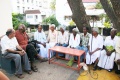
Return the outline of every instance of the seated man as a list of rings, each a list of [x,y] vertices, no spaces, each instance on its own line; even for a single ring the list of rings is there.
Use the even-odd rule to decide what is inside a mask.
[[[39,71],[38,70],[36,67],[35,65],[34,67],[34,57],[37,56],[40,61],[41,63],[41,61],[45,61],[45,60],[41,58],[36,50],[32,44],[28,44],[28,38],[29,40],[28,36],[25,31],[25,25],[24,24],[20,24],[19,27],[20,28],[16,31],[15,35],[20,46],[26,51],[31,64],[31,69],[35,72]]]
[[[86,64],[90,64],[95,63],[94,66],[93,70],[96,70],[97,68],[98,59],[100,56],[101,49],[103,48],[103,37],[98,34],[99,31],[98,28],[93,28],[92,32],[92,36],[90,36],[88,47],[88,53],[86,55]]]
[[[2,37],[1,41],[2,53],[5,58],[13,59],[15,62],[16,69],[16,73],[15,73],[18,78],[24,78],[24,76],[22,74],[22,70],[21,59],[23,59],[24,67],[28,74],[32,74],[29,62],[26,52],[20,47],[15,37],[15,31],[12,29],[8,29],[5,36],[3,37]]]
[[[80,43],[80,35],[78,33],[78,29],[77,28],[73,28],[72,32],[74,32],[70,35],[69,46],[68,47],[75,49]],[[74,58],[73,56],[67,55],[66,54],[66,59],[70,59],[70,60],[67,64],[68,66],[72,66]]]
[[[112,29],[110,33],[111,35],[107,37],[106,38],[104,44],[104,50],[101,51],[101,55],[98,63],[99,69],[103,68],[108,70],[110,73],[112,70],[114,65],[115,51],[115,46],[118,38],[116,38],[118,37],[114,35],[116,35],[116,30],[114,29]]]
[[[120,38],[119,38],[116,43],[116,48],[115,46],[116,54],[115,61],[118,67],[116,71],[115,72],[116,74],[120,74]]]
[[[51,27],[50,28],[48,36],[48,43],[50,48],[55,46],[57,44],[58,34],[56,30],[55,29],[55,25],[53,24],[49,26]],[[55,53],[53,52],[51,52],[50,57],[54,56]]]
[[[90,36],[90,34],[88,32],[88,27],[83,27],[83,33],[80,34],[80,41],[81,39],[80,44],[77,48],[77,49],[82,50],[84,50],[87,54],[88,48],[88,44]],[[80,59],[82,59],[79,61],[83,62],[84,60],[85,55],[84,57],[85,54],[83,54]]]
[[[67,47],[68,45],[68,36],[69,36],[67,31],[65,31],[65,27],[60,27],[60,31],[58,35],[58,42],[56,46],[60,46]],[[64,57],[65,55],[61,53],[60,53],[57,55]]]
[[[38,32],[37,30],[34,34],[34,40],[37,40],[37,43],[40,48],[40,50],[39,55],[44,58],[48,58],[48,51],[49,45],[46,43],[47,41],[45,33],[42,31],[42,26],[40,25],[38,25]]]

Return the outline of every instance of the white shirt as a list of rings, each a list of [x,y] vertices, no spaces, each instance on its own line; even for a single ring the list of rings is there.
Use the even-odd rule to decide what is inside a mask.
[[[46,43],[47,42],[45,33],[42,31],[43,32],[38,32],[38,31],[34,33],[34,40],[36,40],[42,43]]]
[[[63,32],[59,32],[58,37],[58,43],[62,44],[66,43],[64,44],[68,44],[68,35],[69,37],[68,32],[64,31],[64,34],[61,33]]]
[[[17,50],[16,49],[16,47],[18,44],[16,37],[11,38],[11,39],[7,37],[9,36],[5,35],[6,36],[2,37],[1,41],[2,53],[3,55],[5,53],[7,49]]]
[[[117,43],[118,38],[116,35],[112,41],[111,36],[107,36],[109,37],[106,37],[104,44],[104,46],[113,46],[114,50],[115,49],[116,41]]]
[[[51,41],[53,43],[57,43],[57,41],[58,35],[56,30],[53,31],[53,33],[50,29],[48,36],[48,40],[51,44]]]
[[[75,39],[72,33],[70,36],[69,45],[70,46],[75,48],[75,47],[79,46],[80,42],[80,35],[78,34],[77,33]]]
[[[91,36],[90,37],[88,46],[89,44],[90,48],[90,51],[92,51],[96,50],[97,48],[101,48],[102,50],[103,46],[103,37],[98,34],[98,36],[97,37]],[[91,50],[91,49],[92,49],[93,50]]]

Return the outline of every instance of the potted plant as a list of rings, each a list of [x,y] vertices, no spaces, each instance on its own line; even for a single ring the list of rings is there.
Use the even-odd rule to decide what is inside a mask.
[[[73,28],[76,28],[76,26],[73,20],[72,19],[69,23],[69,27],[68,25],[69,29],[70,34],[71,33]]]

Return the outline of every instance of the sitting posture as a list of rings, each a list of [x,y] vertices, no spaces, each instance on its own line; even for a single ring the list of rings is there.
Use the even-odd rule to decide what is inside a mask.
[[[28,38],[29,40],[28,36],[25,31],[25,25],[21,24],[20,23],[19,28],[16,32],[15,35],[19,44],[22,48],[23,49],[26,51],[31,64],[31,69],[35,72],[37,72],[37,69],[35,65],[34,64],[34,57],[37,56],[37,58],[41,61],[39,62],[44,61],[45,61],[45,60],[41,58],[36,50],[32,44],[28,44]]]
[[[40,50],[39,55],[44,58],[48,58],[48,52],[49,44],[48,46],[46,36],[42,29],[42,26],[40,25],[38,25],[38,32],[37,30],[34,34],[34,40],[36,40],[38,45],[40,48]]]
[[[108,71],[112,71],[114,65],[115,51],[115,47],[117,40],[117,36],[115,36],[116,34],[116,30],[114,29],[112,29],[110,33],[112,35],[107,37],[106,38],[104,44],[104,50],[101,51],[101,55],[99,61],[98,66],[101,68],[107,69]]]
[[[29,74],[32,74],[29,62],[26,52],[20,47],[15,37],[15,31],[12,29],[8,29],[5,36],[3,37],[2,37],[1,41],[2,53],[5,58],[13,59],[15,62],[16,69],[16,73],[15,73],[18,78],[24,78],[24,76],[22,74],[22,70],[21,59],[23,59],[24,67],[25,71]]]
[[[88,53],[86,55],[86,64],[90,64],[95,63],[94,66],[93,70],[96,70],[97,68],[98,59],[100,56],[101,49],[103,48],[103,37],[98,34],[99,31],[98,28],[93,28],[92,33],[92,35],[89,40],[88,49]]]
[[[65,27],[60,27],[60,31],[58,35],[58,42],[56,46],[60,46],[67,47],[68,45],[68,36],[69,36],[67,31],[65,31]],[[57,55],[64,57],[65,55],[61,53],[60,53]]]

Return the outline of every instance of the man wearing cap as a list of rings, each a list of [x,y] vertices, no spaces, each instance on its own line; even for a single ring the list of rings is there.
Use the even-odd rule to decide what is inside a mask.
[[[60,26],[60,32],[58,34],[58,42],[56,46],[60,46],[67,47],[68,45],[68,36],[69,36],[67,31],[65,31],[65,26]],[[66,56],[64,54],[60,53],[57,55],[62,56]]]
[[[48,58],[48,51],[49,45],[48,47],[46,36],[43,30],[42,31],[42,26],[40,25],[38,25],[38,29],[34,34],[34,40],[37,40],[37,43],[40,48],[40,50],[39,55],[44,58]]]
[[[110,33],[110,36],[106,37],[105,41],[104,42],[104,50],[101,51],[101,55],[98,63],[99,69],[103,68],[108,70],[110,73],[112,70],[114,65],[115,53],[115,48],[118,37],[114,35],[116,35],[116,29],[112,29]]]
[[[98,28],[93,28],[92,31],[92,35],[90,37],[88,45],[88,53],[86,55],[86,64],[90,64],[95,63],[93,70],[96,70],[97,65],[98,61],[98,59],[100,56],[101,49],[103,48],[103,37],[98,34],[99,32]]]
[[[75,49],[80,43],[80,35],[78,34],[79,30],[77,28],[73,28],[72,33],[70,36],[69,42],[69,46],[68,47]],[[67,55],[66,54],[66,58],[68,58],[69,59],[70,57],[70,61],[66,64],[69,66],[72,66],[74,58],[73,56]]]
[[[120,38],[119,38],[116,43],[116,48],[115,46],[116,54],[115,61],[118,67],[116,71],[115,72],[116,74],[120,74]]]

